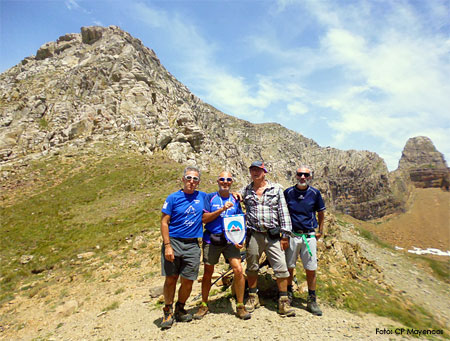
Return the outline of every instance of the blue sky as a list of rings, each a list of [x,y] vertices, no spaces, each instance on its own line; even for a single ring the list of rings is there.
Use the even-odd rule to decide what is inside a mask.
[[[384,158],[390,170],[396,169],[407,138],[422,135],[430,137],[439,151],[450,161],[450,2],[446,0],[409,1],[373,0],[369,1],[329,0],[166,0],[162,1],[34,0],[0,1],[0,73],[20,62],[24,57],[34,54],[40,46],[67,33],[80,33],[80,26],[99,25],[116,25],[138,38],[156,53],[165,67],[201,99],[226,113],[255,123],[277,122],[314,140],[322,146],[374,151]]]

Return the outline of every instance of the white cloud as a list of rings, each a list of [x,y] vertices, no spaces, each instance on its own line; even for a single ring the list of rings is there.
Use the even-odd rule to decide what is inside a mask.
[[[76,0],[65,0],[65,2],[64,2],[66,6],[69,10],[76,9],[80,9],[80,6]]]
[[[316,92],[318,105],[331,109],[336,114],[329,124],[335,130],[334,141],[338,145],[347,139],[353,133],[363,133],[379,139],[386,149],[402,149],[408,137],[420,135],[429,136],[443,152],[448,155],[450,128],[449,124],[450,92],[450,53],[448,36],[430,29],[427,25],[431,19],[418,8],[414,8],[407,3],[396,3],[392,5],[380,1],[377,5],[389,7],[381,20],[370,7],[357,5],[338,7],[324,1],[310,3],[309,8],[324,28],[326,33],[322,38],[320,52],[326,57],[328,64],[345,70],[339,90]],[[384,152],[391,170],[397,166],[391,153]],[[441,14],[448,13],[448,8],[439,3],[433,10]],[[320,63],[310,63],[321,68]]]
[[[79,0],[65,0],[64,3],[68,10],[73,10],[80,11],[86,14],[90,15],[91,13],[91,12],[87,10],[79,4]]]
[[[450,156],[448,108],[450,108],[450,40],[446,34],[449,6],[440,1],[423,4],[417,3],[384,1],[343,3],[323,0],[315,1],[280,0],[271,14],[275,24],[258,26],[258,30],[250,31],[242,38],[247,49],[241,53],[251,57],[251,64],[264,59],[267,66],[252,74],[240,73],[230,68],[225,60],[221,60],[220,52],[227,48],[220,40],[212,41],[191,18],[181,14],[159,10],[142,3],[135,4],[134,17],[167,35],[177,56],[179,76],[200,97],[227,113],[256,122],[269,121],[284,115],[294,119],[302,114],[302,128],[307,126],[305,118],[311,122],[318,117],[315,112],[320,113],[321,121],[327,122],[334,138],[334,146],[338,148],[354,134],[364,134],[379,142],[372,146],[360,146],[358,140],[353,143],[355,149],[370,149],[385,157],[390,169],[394,169],[406,140],[411,136],[428,135],[440,150]],[[285,15],[294,11],[302,25],[286,20]],[[288,38],[280,32],[279,24],[288,33]],[[320,134],[321,129],[315,129],[313,134]],[[311,38],[309,30],[317,35]],[[306,44],[307,39],[315,40]]]
[[[289,114],[294,116],[297,115],[303,115],[307,113],[308,111],[308,107],[304,104],[300,102],[295,102],[288,104],[287,107]]]

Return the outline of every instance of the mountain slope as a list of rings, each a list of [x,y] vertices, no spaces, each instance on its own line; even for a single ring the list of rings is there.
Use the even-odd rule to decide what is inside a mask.
[[[41,161],[30,161],[23,171],[10,178],[2,195],[0,242],[0,323],[1,339],[41,339],[138,338],[190,338],[214,324],[211,338],[223,333],[233,339],[239,332],[238,328],[230,330],[229,325],[245,326],[232,315],[233,302],[229,293],[214,287],[211,302],[219,315],[211,314],[206,320],[188,325],[179,325],[164,335],[158,328],[161,315],[159,299],[161,282],[160,269],[160,239],[159,227],[160,209],[167,194],[179,188],[179,179],[183,166],[165,158],[162,152],[150,156],[132,152],[119,153],[114,144],[97,145],[94,154],[61,155]],[[319,245],[319,298],[326,315],[318,321],[304,310],[304,271],[298,270],[299,290],[295,304],[297,315],[296,319],[280,321],[270,295],[264,299],[266,305],[257,312],[248,327],[249,338],[265,338],[271,330],[276,330],[288,340],[291,333],[301,322],[317,326],[309,332],[312,338],[340,338],[346,335],[372,337],[375,328],[402,327],[443,329],[449,319],[441,310],[419,307],[415,295],[419,291],[424,299],[444,297],[449,285],[430,274],[428,266],[418,271],[415,264],[396,251],[383,249],[357,236],[360,222],[347,216],[336,219],[331,212],[326,212],[326,238]],[[216,188],[214,175],[204,171],[201,186],[206,192]],[[187,307],[194,310],[201,284],[197,283]],[[369,315],[355,316],[340,309],[388,316],[389,320]],[[437,304],[446,304],[446,299],[437,299]],[[411,270],[417,273],[411,282]],[[424,279],[419,275],[422,271],[427,274]],[[222,262],[218,270],[227,268]],[[398,268],[392,265],[394,258]]]
[[[34,56],[27,57],[19,64],[0,75],[0,145],[1,177],[4,181],[11,175],[11,169],[30,160],[60,153],[63,148],[69,148],[71,154],[95,147],[95,142],[110,141],[125,149],[131,149],[149,155],[161,151],[168,157],[180,163],[195,163],[213,172],[226,167],[242,180],[247,179],[249,162],[262,158],[269,167],[272,178],[286,186],[293,183],[295,170],[301,163],[307,163],[315,169],[315,184],[323,193],[328,206],[363,219],[379,217],[402,208],[402,197],[393,195],[386,164],[377,154],[366,151],[341,151],[330,147],[322,148],[312,140],[277,124],[253,124],[222,113],[199,99],[165,69],[153,51],[146,47],[137,39],[115,26],[105,27],[83,27],[80,34],[67,34],[42,46]]]

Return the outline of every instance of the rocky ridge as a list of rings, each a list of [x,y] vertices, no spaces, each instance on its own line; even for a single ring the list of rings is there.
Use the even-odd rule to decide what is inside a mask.
[[[367,151],[343,151],[328,147],[323,148],[312,140],[277,124],[253,124],[225,114],[200,100],[166,70],[154,52],[137,39],[115,26],[105,27],[82,27],[81,34],[67,34],[40,47],[35,56],[27,57],[20,63],[0,75],[0,177],[5,180],[21,166],[26,166],[30,159],[62,153],[69,147],[74,153],[81,149],[94,148],[99,143],[116,143],[122,147],[138,150],[143,154],[163,153],[177,162],[198,164],[202,169],[214,171],[224,168],[231,170],[241,180],[247,177],[247,166],[255,159],[264,159],[273,179],[287,186],[293,183],[295,168],[301,163],[307,163],[315,169],[315,186],[321,190],[329,206],[360,219],[376,218],[396,211],[404,204],[394,193],[387,168],[383,160],[375,153]],[[407,188],[402,179],[399,188]]]

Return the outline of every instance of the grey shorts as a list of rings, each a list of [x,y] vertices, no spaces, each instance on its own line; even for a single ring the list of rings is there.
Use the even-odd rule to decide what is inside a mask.
[[[210,265],[214,265],[218,263],[221,254],[224,254],[225,259],[236,258],[240,258],[240,250],[232,244],[228,244],[224,246],[218,246],[210,244],[203,242],[203,263]]]
[[[304,269],[313,271],[317,270],[317,241],[315,236],[311,236],[311,237],[307,239],[312,255],[310,255],[307,246],[302,237],[296,236],[291,236],[289,248],[285,251],[286,255],[286,259],[287,265],[289,269],[295,268],[297,259],[299,255],[302,261]]]
[[[170,241],[175,254],[175,258],[173,262],[167,261],[164,256],[165,246],[162,244],[161,259],[161,272],[162,276],[167,276],[180,275],[185,278],[191,280],[197,280],[200,263],[201,251],[197,240],[187,242],[180,239],[170,237]]]
[[[247,247],[247,264],[246,273],[251,276],[257,276],[259,269],[259,259],[264,251],[277,279],[278,278],[285,278],[289,277],[289,274],[286,262],[285,252],[281,248],[280,241],[268,238],[266,234],[261,232],[251,231],[251,235]]]

